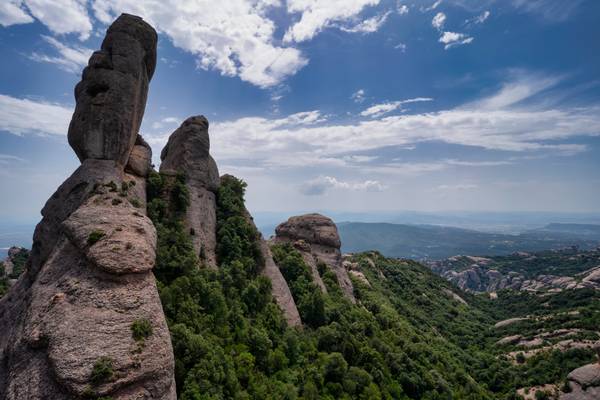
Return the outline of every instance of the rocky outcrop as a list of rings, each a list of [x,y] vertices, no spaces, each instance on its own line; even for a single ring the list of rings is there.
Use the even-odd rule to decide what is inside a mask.
[[[190,197],[190,203],[186,211],[185,224],[191,234],[195,250],[203,263],[210,267],[216,268],[217,264],[215,249],[216,249],[216,195],[219,185],[219,175],[216,163],[209,153],[210,147],[208,130],[209,124],[205,116],[195,116],[187,119],[170,136],[167,144],[161,152],[161,160],[160,173],[168,175],[184,174]]]
[[[308,214],[292,217],[277,227],[273,243],[290,243],[301,253],[305,261],[312,271],[313,279],[321,288],[325,288],[318,271],[318,265],[321,261],[335,272],[338,282],[343,292],[351,301],[355,302],[352,283],[346,270],[342,264],[342,256],[340,251],[341,243],[336,225],[331,219],[319,214]]]
[[[489,268],[485,258],[477,257],[466,257],[458,256],[439,261],[432,261],[427,264],[434,272],[466,291],[479,292],[494,292],[505,289],[534,292],[556,291],[586,288],[600,289],[600,267],[593,268],[575,276],[564,276],[541,274],[529,279],[522,274],[514,271],[504,272]],[[461,264],[465,258],[475,262],[464,268]]]
[[[296,305],[288,285],[286,281],[278,267],[275,263],[269,247],[265,240],[261,238],[261,251],[265,264],[261,273],[271,281],[273,297],[280,308],[283,312],[289,327],[290,326],[302,326],[302,322]]]
[[[597,363],[588,364],[574,370],[569,373],[567,378],[570,389],[570,392],[561,394],[560,399],[563,400],[595,400],[600,398],[600,362],[595,362]]]
[[[156,230],[145,214],[145,179],[150,163],[150,150],[137,133],[144,110],[148,86],[156,61],[156,32],[140,18],[123,14],[109,28],[101,49],[92,56],[75,91],[77,105],[69,130],[69,142],[83,163],[54,193],[42,210],[43,219],[36,227],[31,254],[24,274],[0,302],[0,399],[12,400],[35,399],[79,399],[105,396],[114,399],[175,399],[174,364],[170,338],[152,271],[156,247]],[[148,326],[145,337],[133,338],[132,329],[137,324]]]
[[[4,273],[3,276],[0,272],[0,279],[5,277],[10,278],[18,274],[19,272],[18,270],[29,255],[29,250],[25,249],[25,248],[13,246],[8,250],[6,259],[0,264],[3,268]]]
[[[122,165],[126,164],[136,140],[144,112],[147,96],[148,86],[156,65],[156,51],[157,33],[139,17],[123,14],[109,28],[99,51],[94,52],[83,72],[82,79],[75,88],[76,107],[68,132],[69,143],[81,161],[89,159],[113,160]]]

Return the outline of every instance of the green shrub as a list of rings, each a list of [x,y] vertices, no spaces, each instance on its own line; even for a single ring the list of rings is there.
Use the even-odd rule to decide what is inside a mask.
[[[134,207],[136,208],[140,208],[142,205],[139,199],[137,198],[131,198],[133,199],[129,199],[130,204]]]
[[[92,231],[88,236],[87,242],[89,246],[91,246],[98,242],[100,240],[106,235],[104,231],[99,229]]]
[[[148,319],[142,318],[144,319],[138,319],[133,322],[131,326],[132,336],[136,341],[141,341],[151,336],[153,332],[152,325]]]
[[[113,367],[113,360],[109,357],[102,357],[96,361],[94,365],[90,376],[90,380],[92,384],[97,385],[108,382],[112,379],[114,374]]]

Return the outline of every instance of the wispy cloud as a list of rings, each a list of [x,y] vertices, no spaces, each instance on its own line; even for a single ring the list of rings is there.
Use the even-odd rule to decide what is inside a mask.
[[[27,134],[56,135],[66,135],[71,117],[73,112],[72,108],[56,104],[40,101],[35,101],[27,99],[22,99],[0,94],[0,130],[18,135]]]
[[[365,90],[363,89],[359,89],[351,95],[351,99],[355,102],[358,103],[362,103],[365,99]]]
[[[378,31],[380,28],[386,21],[391,12],[389,11],[387,12],[367,19],[351,27],[347,27],[341,26],[340,29],[346,32],[355,33],[372,33]]]
[[[0,165],[8,165],[16,163],[25,163],[26,161],[25,159],[13,155],[3,154],[0,153]]]
[[[50,45],[58,54],[58,56],[52,56],[36,52],[32,53],[29,57],[33,60],[39,62],[43,62],[55,64],[60,68],[68,72],[76,73],[80,73],[83,68],[87,65],[89,59],[93,52],[93,50],[82,46],[67,46],[56,39],[42,34],[42,39]]]
[[[361,116],[370,117],[378,117],[400,109],[401,109],[404,104],[419,102],[425,102],[432,101],[432,98],[415,98],[405,100],[383,103],[374,105],[364,110],[360,114]]]
[[[327,190],[334,189],[357,191],[362,191],[379,192],[388,188],[377,180],[368,180],[357,182],[346,182],[330,176],[320,176],[312,180],[305,182],[300,188],[301,192],[306,195],[323,195]]]
[[[512,0],[512,5],[519,10],[539,16],[549,22],[562,22],[568,19],[571,15],[575,13],[584,0],[571,0],[567,1],[561,0]]]
[[[474,38],[463,33],[459,33],[447,31],[444,31],[438,42],[445,44],[444,49],[447,50],[453,47],[473,43]]]

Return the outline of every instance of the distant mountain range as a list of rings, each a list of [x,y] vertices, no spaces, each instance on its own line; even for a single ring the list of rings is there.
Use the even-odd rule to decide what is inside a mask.
[[[371,250],[379,250],[384,256],[417,259],[439,259],[461,254],[474,255],[504,255],[519,251],[536,251],[576,246],[586,249],[594,248],[600,245],[600,225],[578,224],[564,224],[552,223],[538,229],[529,230],[519,234],[491,233],[459,228],[433,225],[411,225],[403,224],[346,222],[338,224],[342,243],[342,252],[357,252]]]

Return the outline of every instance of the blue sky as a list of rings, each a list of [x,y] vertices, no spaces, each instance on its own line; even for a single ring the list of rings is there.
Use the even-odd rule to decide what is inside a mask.
[[[327,210],[380,212],[398,210],[439,211],[459,210],[600,212],[600,23],[600,2],[593,0],[443,0],[439,1],[333,0],[230,0],[226,1],[60,0],[4,0],[0,6],[0,157],[0,220],[35,221],[44,202],[79,163],[67,143],[66,132],[74,105],[73,90],[92,50],[99,47],[107,25],[123,11],[141,15],[159,30],[159,63],[153,79],[141,133],[151,143],[158,166],[158,155],[169,134],[188,116],[203,114],[210,120],[211,150],[222,173],[233,173],[249,182],[247,198],[251,211],[290,211]]]

